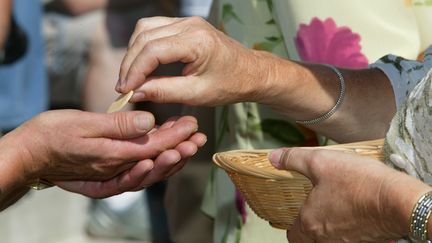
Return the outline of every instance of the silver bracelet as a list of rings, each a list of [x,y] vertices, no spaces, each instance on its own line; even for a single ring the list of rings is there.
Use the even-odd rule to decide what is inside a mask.
[[[410,234],[409,236],[412,241],[417,242],[426,242],[424,243],[430,242],[428,239],[428,230],[427,225],[432,212],[432,191],[425,194],[419,199],[414,208],[411,215],[410,224]]]
[[[324,65],[330,68],[337,74],[339,81],[340,90],[338,99],[336,103],[328,112],[321,116],[317,118],[310,120],[298,120],[295,122],[301,124],[306,125],[314,125],[319,123],[327,119],[333,115],[340,106],[341,105],[345,95],[345,82],[344,78],[342,74],[338,69],[333,66],[329,65]]]

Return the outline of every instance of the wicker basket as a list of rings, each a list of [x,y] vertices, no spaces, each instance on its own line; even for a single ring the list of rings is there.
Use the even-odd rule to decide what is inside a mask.
[[[225,152],[217,153],[213,156],[213,160],[217,165],[225,170],[245,198],[248,204],[257,215],[270,223],[274,227],[282,229],[289,229],[298,215],[299,211],[312,187],[311,182],[305,177],[297,172],[277,170],[271,165],[267,158],[269,150],[236,150]],[[384,139],[355,143],[326,146],[319,148],[337,150],[362,155],[375,157],[382,161],[384,157],[382,150]]]

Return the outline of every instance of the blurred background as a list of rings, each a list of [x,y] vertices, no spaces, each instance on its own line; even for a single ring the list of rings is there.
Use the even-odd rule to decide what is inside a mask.
[[[6,51],[0,53],[0,134],[6,133],[36,114],[49,109],[77,108],[95,112],[105,112],[109,105],[118,95],[114,90],[120,64],[137,21],[141,18],[153,16],[197,16],[207,17],[211,4],[211,0],[160,0],[156,1],[136,0],[3,0],[0,4],[0,41],[0,47]],[[213,152],[205,148],[176,176],[140,192],[128,193],[102,200],[93,200],[55,188],[30,193],[16,204],[0,214],[0,242],[15,243],[116,242],[212,242],[212,221],[199,211],[210,165],[208,156]],[[171,116],[182,114],[212,113],[205,109],[200,110],[175,104],[158,105],[141,104],[137,107],[130,107],[126,109],[143,109],[153,112],[159,123]],[[170,65],[156,71],[168,75],[178,73],[182,66]],[[213,129],[212,115],[205,129],[211,133]],[[171,197],[164,202],[165,190],[171,190]],[[174,185],[167,189],[168,182]]]

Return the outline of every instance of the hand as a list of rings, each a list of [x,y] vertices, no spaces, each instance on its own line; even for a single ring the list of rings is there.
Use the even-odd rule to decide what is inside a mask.
[[[30,180],[36,178],[43,178],[52,181],[76,180],[87,181],[104,181],[124,173],[118,178],[120,189],[130,188],[136,185],[136,176],[140,176],[143,170],[147,171],[153,168],[148,159],[156,158],[156,162],[161,161],[161,165],[154,166],[153,179],[144,182],[153,182],[157,176],[166,174],[166,170],[171,168],[173,163],[190,156],[196,152],[197,146],[201,146],[205,141],[205,136],[201,134],[195,134],[197,127],[196,119],[192,117],[183,117],[177,120],[170,121],[158,129],[154,129],[154,117],[148,112],[128,112],[108,114],[99,114],[70,110],[45,112],[3,137],[2,142],[20,149],[23,175]],[[64,187],[75,191],[79,191],[78,187],[68,184]],[[101,192],[101,196],[108,194],[119,193],[119,189],[113,192]],[[90,194],[90,190],[85,191],[89,187],[81,186],[82,190]],[[124,183],[125,187],[121,187]]]
[[[115,90],[124,93],[135,89],[135,94],[131,101],[137,102],[147,100],[166,103],[183,103],[193,105],[207,105],[212,106],[239,102],[258,98],[262,96],[261,92],[271,86],[267,84],[267,74],[271,65],[266,63],[262,53],[248,49],[216,29],[200,17],[180,18],[155,17],[142,19],[139,21],[131,38],[128,51],[122,62],[119,81]],[[152,76],[152,72],[161,64],[175,63],[180,62],[187,64],[183,70],[183,76],[175,77],[158,77]]]
[[[206,141],[206,136],[201,133],[196,133],[190,137],[187,141],[182,142],[173,149],[167,150],[163,152],[155,159],[146,159],[139,162],[130,169],[111,179],[106,181],[59,181],[54,183],[58,186],[66,190],[82,194],[94,198],[101,198],[115,195],[127,191],[138,191],[155,183],[171,176],[180,170],[185,164],[188,158],[192,156],[197,152],[198,148],[203,146]],[[151,133],[158,132],[172,127],[176,122],[172,120],[165,123],[158,129],[153,130]]]
[[[270,160],[277,168],[297,171],[309,178],[314,186],[303,206],[299,216],[293,227],[287,234],[290,243],[302,242],[387,242],[391,239],[398,239],[408,234],[410,215],[413,207],[420,196],[430,190],[429,186],[407,175],[392,169],[375,159],[334,151],[298,148],[277,150],[271,153]]]

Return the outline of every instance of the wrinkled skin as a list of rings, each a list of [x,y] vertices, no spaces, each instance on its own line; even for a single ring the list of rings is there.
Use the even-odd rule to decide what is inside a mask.
[[[197,132],[198,127],[195,117],[184,117],[171,119],[158,128],[154,128],[154,118],[150,113],[139,111],[108,114],[100,114],[71,110],[61,110],[43,113],[11,132],[1,139],[0,145],[3,161],[1,165],[12,172],[7,177],[0,181],[0,185],[6,194],[8,189],[20,187],[38,178],[42,178],[51,181],[66,190],[97,198],[110,196],[126,191],[139,190],[165,178],[179,170],[185,163],[206,141],[205,135]],[[9,158],[14,163],[7,163]]]
[[[301,210],[298,218],[291,230],[287,234],[290,243],[321,242],[388,242],[392,239],[399,239],[408,234],[410,213],[419,197],[430,190],[429,186],[416,179],[388,167],[376,159],[339,152],[324,150],[298,148],[277,150],[271,154],[269,158],[278,169],[294,170],[303,174],[311,180],[314,186]]]

